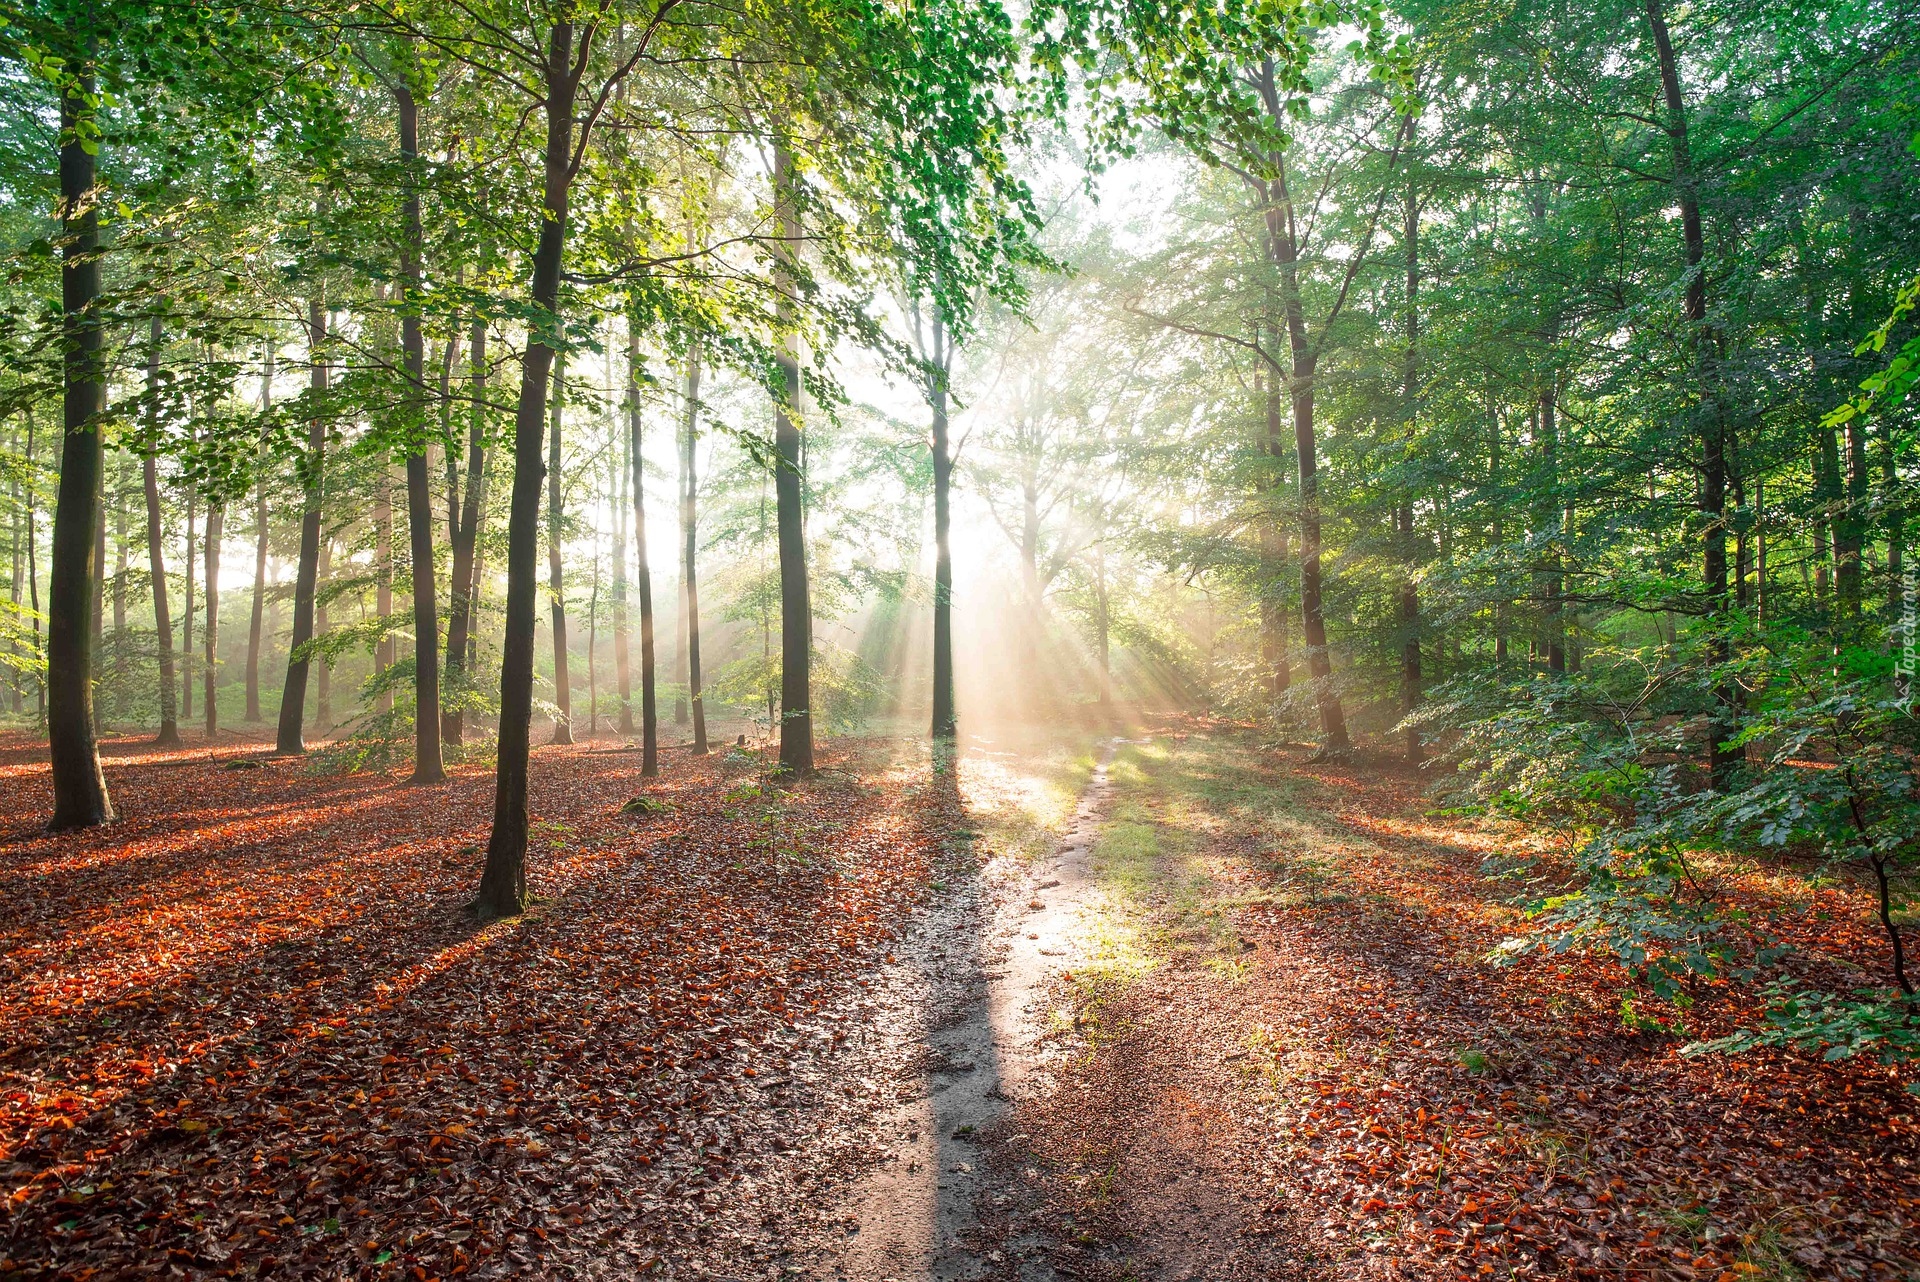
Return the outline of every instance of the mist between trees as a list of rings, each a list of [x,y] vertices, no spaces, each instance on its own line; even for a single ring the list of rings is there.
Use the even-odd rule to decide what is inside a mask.
[[[993,4],[724,6],[684,3],[177,6],[55,0],[5,9],[6,308],[0,348],[8,549],[6,712],[48,733],[61,828],[113,817],[95,735],[272,730],[277,751],[434,782],[463,760],[497,772],[496,814],[474,908],[492,916],[523,909],[532,743],[608,734],[632,740],[651,773],[741,733],[774,741],[783,772],[808,774],[816,735],[892,717],[942,735],[1082,704],[1207,711],[1426,770],[1446,803],[1522,817],[1557,838],[1576,872],[1515,947],[1609,952],[1683,1026],[1687,1007],[1725,983],[1773,984],[1770,1014],[1718,1050],[1766,1045],[1901,1057],[1920,1045],[1906,942],[1920,843],[1913,760],[1910,507],[1920,164],[1911,5],[1861,4],[1219,4],[1198,12],[1127,0],[1048,0],[1016,16]],[[1817,977],[1720,898],[1710,868],[1751,855],[1813,877],[1858,878],[1876,901],[1875,949]]]

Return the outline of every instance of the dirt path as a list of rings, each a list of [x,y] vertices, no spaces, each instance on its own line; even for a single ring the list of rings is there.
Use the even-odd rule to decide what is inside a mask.
[[[918,986],[928,996],[916,1090],[877,1127],[890,1150],[850,1201],[856,1228],[819,1275],[868,1281],[930,1279],[946,1282],[990,1276],[1008,1257],[992,1224],[982,1224],[981,1212],[1013,1202],[987,1143],[1046,1055],[1041,1051],[1048,987],[1072,962],[1075,934],[1091,891],[1090,855],[1111,790],[1108,769],[1117,744],[1103,744],[1065,834],[1049,857],[1029,865],[1022,877],[996,879],[981,870],[918,923],[892,983]],[[1056,1275],[1043,1264],[1020,1276],[1049,1280]]]

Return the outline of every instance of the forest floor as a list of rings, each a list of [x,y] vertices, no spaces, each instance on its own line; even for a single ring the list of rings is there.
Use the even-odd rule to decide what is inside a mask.
[[[1125,1279],[1579,1277],[1755,1279],[1920,1278],[1920,1100],[1876,1064],[1682,1057],[1683,1036],[1623,1012],[1619,973],[1596,962],[1538,955],[1495,969],[1487,951],[1524,927],[1504,858],[1531,849],[1550,880],[1555,856],[1540,836],[1433,815],[1414,778],[1381,761],[1324,765],[1232,726],[1195,722],[970,740],[955,762],[907,739],[836,740],[816,781],[776,790],[755,753],[670,754],[649,815],[620,812],[641,789],[638,755],[608,743],[536,750],[532,912],[480,927],[466,915],[490,813],[491,773],[471,765],[434,790],[268,762],[245,741],[165,753],[117,740],[103,754],[121,821],[95,833],[47,837],[44,747],[0,738],[0,779],[12,797],[0,832],[0,1277],[230,1276]],[[1865,906],[1845,888],[1729,866],[1715,875],[1783,920],[1851,930]]]

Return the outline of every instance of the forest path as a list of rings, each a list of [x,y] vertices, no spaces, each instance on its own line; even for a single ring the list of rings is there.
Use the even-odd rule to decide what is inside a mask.
[[[1089,860],[1111,792],[1108,769],[1120,740],[1101,743],[1064,833],[1047,855],[977,864],[965,884],[950,888],[943,903],[924,917],[901,951],[931,1001],[925,1015],[920,1089],[877,1125],[889,1151],[849,1201],[856,1228],[823,1276],[869,1280],[960,1282],[996,1273],[1008,1254],[993,1242],[1006,1236],[981,1224],[981,1208],[1007,1207],[1015,1198],[1003,1187],[1007,1174],[985,1145],[1044,1058],[1048,989],[1070,965],[1093,887]],[[1057,1276],[1039,1257],[1044,1243],[1029,1236],[1012,1245],[1036,1261],[1018,1273],[1022,1278],[1051,1279]],[[1035,833],[1002,829],[1000,835],[1030,845]]]

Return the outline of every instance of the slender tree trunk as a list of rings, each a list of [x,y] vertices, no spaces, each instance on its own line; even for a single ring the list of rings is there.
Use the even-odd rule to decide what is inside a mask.
[[[315,634],[316,640],[323,640],[330,632],[330,619],[326,593],[330,578],[330,569],[333,540],[331,533],[323,537],[320,547],[316,583]],[[322,732],[330,730],[334,724],[334,713],[330,698],[331,659],[323,656],[316,677],[315,721]]]
[[[515,468],[508,534],[508,593],[501,687],[501,710],[494,819],[475,909],[482,918],[513,915],[523,911],[526,894],[525,858],[528,832],[527,796],[532,689],[539,508],[543,465],[543,437],[548,377],[554,353],[535,330],[525,352],[516,421]],[[573,25],[565,20],[554,22],[548,45],[543,217],[533,261],[531,300],[548,314],[557,313],[566,226],[573,118],[578,85],[572,74]]]
[[[24,584],[23,550],[25,541],[22,518],[25,503],[18,474],[9,480],[9,494],[13,502],[10,514],[10,536],[11,576],[9,594],[10,601],[16,608],[21,604]],[[24,711],[24,697],[21,685],[21,673],[17,669],[10,674],[8,685],[11,711],[17,715]],[[11,438],[17,447],[19,439],[16,431]],[[17,653],[17,643],[10,643],[10,648]]]
[[[646,534],[643,437],[638,386],[638,355],[637,336],[630,320],[628,329],[626,407],[629,464],[633,511],[636,588],[639,609],[642,689],[642,777],[652,777],[658,774],[658,732],[655,630],[650,564]]]
[[[928,391],[932,414],[931,434],[935,551],[931,736],[936,739],[954,739],[957,735],[952,618],[953,572],[951,552],[951,484],[952,464],[948,402],[949,353],[943,312],[936,302],[932,316],[931,384]]]
[[[556,707],[559,712],[554,723],[552,743],[570,745],[573,741],[571,716],[569,648],[564,593],[562,542],[564,515],[562,477],[562,437],[563,415],[566,399],[566,357],[564,352],[556,356],[554,364],[547,479],[548,489],[547,530],[548,582]]]
[[[1726,617],[1728,590],[1725,510],[1728,434],[1713,358],[1714,339],[1708,328],[1704,234],[1696,180],[1691,160],[1685,104],[1661,0],[1646,0],[1646,12],[1656,51],[1668,119],[1667,129],[1674,171],[1673,183],[1680,210],[1688,276],[1683,310],[1692,332],[1700,374],[1702,411],[1701,505],[1706,517],[1703,573],[1713,624],[1718,627]],[[1712,786],[1723,791],[1731,785],[1733,770],[1742,753],[1725,746],[1737,729],[1736,688],[1729,681],[1715,688],[1710,730],[1709,763]],[[1731,658],[1731,647],[1723,634],[1711,642],[1714,663],[1723,670]]]
[[[1540,443],[1549,491],[1542,524],[1553,526],[1553,541],[1548,553],[1545,589],[1545,632],[1544,643],[1549,671],[1559,674],[1566,672],[1565,633],[1561,542],[1564,537],[1563,508],[1557,494],[1560,483],[1556,374],[1550,372],[1539,402]]]
[[[487,325],[483,318],[473,321],[469,341],[469,368],[473,402],[469,421],[466,489],[457,530],[453,532],[449,619],[446,652],[447,681],[455,700],[453,707],[443,712],[443,739],[458,747],[464,740],[464,710],[459,706],[472,664],[468,649],[474,631],[476,581],[479,573],[478,538],[484,511],[486,459],[484,424]]]
[[[217,677],[217,653],[219,626],[219,562],[224,530],[224,503],[209,501],[206,534],[204,546],[205,572],[205,666],[203,676],[203,691],[206,734],[211,743],[218,730]]]
[[[49,594],[48,669],[48,729],[54,809],[49,828],[57,831],[97,825],[114,818],[97,752],[92,696],[92,651],[87,612],[100,566],[94,561],[102,463],[102,441],[96,420],[103,406],[104,370],[101,321],[95,310],[101,287],[94,159],[75,132],[90,114],[93,83],[90,69],[84,69],[61,97],[62,135],[59,164],[63,234],[64,425]]]
[[[182,679],[181,718],[190,720],[193,715],[193,620],[195,612],[195,581],[196,566],[195,543],[197,512],[196,505],[197,493],[190,488],[187,497],[185,528],[185,549],[183,563],[183,582],[184,604],[182,623],[181,663]]]
[[[44,661],[46,653],[41,634],[41,602],[38,583],[37,530],[37,505],[33,482],[37,470],[36,435],[32,407],[26,408],[28,481],[26,509],[28,586],[30,610],[33,616],[33,653],[36,660]],[[42,726],[46,725],[48,688],[44,672],[37,682],[37,720]]]
[[[400,152],[409,172],[403,206],[404,232],[400,271],[407,294],[402,313],[402,343],[412,435],[405,463],[406,473],[414,636],[415,764],[409,783],[419,785],[439,784],[446,779],[441,744],[438,620],[433,541],[434,520],[425,434],[427,402],[424,338],[416,299],[421,288],[422,218],[415,166],[418,154],[418,108],[410,89],[404,82],[397,87]]]
[[[803,517],[804,482],[799,421],[802,385],[794,292],[798,287],[791,265],[798,249],[800,229],[792,194],[795,179],[791,157],[783,145],[775,145],[775,188],[781,221],[779,319],[782,335],[779,362],[785,387],[775,413],[776,477],[776,516],[782,604],[781,651],[782,666],[779,761],[786,770],[805,777],[814,771],[814,756],[810,694],[811,618]]]
[[[324,419],[317,416],[309,421],[307,449],[297,469],[305,494],[296,577],[289,654],[277,724],[276,753],[297,754],[305,751],[303,732],[307,687],[311,659],[303,650],[314,638],[325,468],[326,429]],[[329,369],[324,356],[327,316],[322,298],[309,299],[309,354],[311,391],[323,396],[329,385]]]
[[[256,480],[255,507],[255,569],[251,603],[248,647],[245,678],[246,719],[250,724],[261,721],[259,679],[261,649],[263,637],[266,577],[269,533],[265,470],[266,460],[263,448],[260,460],[261,474]],[[274,348],[269,344],[264,358],[261,391],[261,409],[264,416],[271,408],[275,361]]]
[[[1289,540],[1281,508],[1283,488],[1282,473],[1286,463],[1285,452],[1283,393],[1278,374],[1271,368],[1262,369],[1265,428],[1264,450],[1272,463],[1261,484],[1267,500],[1261,523],[1261,547],[1263,563],[1261,606],[1262,669],[1266,676],[1269,695],[1277,701],[1290,689],[1291,678],[1286,611],[1282,594]]]
[[[397,642],[391,631],[393,560],[392,533],[392,468],[383,458],[375,495],[373,517],[375,532],[376,614],[380,625],[375,654],[376,673],[385,673],[397,660]],[[392,710],[393,696],[390,689],[382,689],[376,699],[377,710],[383,714]]]
[[[121,455],[116,467],[117,482],[114,509],[115,565],[112,594],[113,626],[116,643],[124,642],[127,610],[126,587],[129,566],[129,537],[126,500],[127,480],[125,456]]]
[[[709,750],[704,706],[697,562],[697,464],[698,416],[701,381],[700,351],[696,345],[689,354],[686,415],[681,440],[681,479],[680,512],[681,554],[681,594],[684,616],[685,653],[688,667],[687,686],[694,737],[693,752],[704,756]]]
[[[180,745],[177,710],[171,622],[168,606],[168,589],[165,569],[161,495],[156,460],[150,452],[142,460],[150,575],[160,667],[160,709],[161,723],[155,746],[175,747]],[[147,378],[150,405],[149,433],[157,440],[159,423],[156,397],[159,380],[162,323],[157,315],[150,321]]]
[[[1421,698],[1422,684],[1418,582],[1419,549],[1415,534],[1413,505],[1410,495],[1399,504],[1394,515],[1405,568],[1399,594],[1399,621],[1403,636],[1402,648],[1401,699],[1403,718],[1411,717]],[[1404,376],[1405,421],[1410,450],[1418,424],[1420,385],[1419,237],[1420,233],[1420,205],[1414,184],[1408,184],[1404,209],[1405,275],[1407,316],[1407,345]],[[1409,727],[1405,732],[1405,752],[1408,765],[1417,769],[1423,764],[1423,751],[1419,730]]]
[[[1317,491],[1317,444],[1314,421],[1317,358],[1309,342],[1298,276],[1298,254],[1292,207],[1282,167],[1266,209],[1269,246],[1279,271],[1292,362],[1290,380],[1296,455],[1300,485],[1301,583],[1303,635],[1321,721],[1323,752],[1340,753],[1351,748],[1342,703],[1332,684],[1332,671],[1322,604],[1321,527]]]
[[[628,502],[626,479],[631,469],[631,441],[627,433],[619,432],[619,448],[609,450],[609,499],[613,514],[611,587],[613,642],[619,709],[617,733],[625,737],[634,734],[629,636],[627,548]],[[609,382],[612,377],[611,343],[609,349]]]

